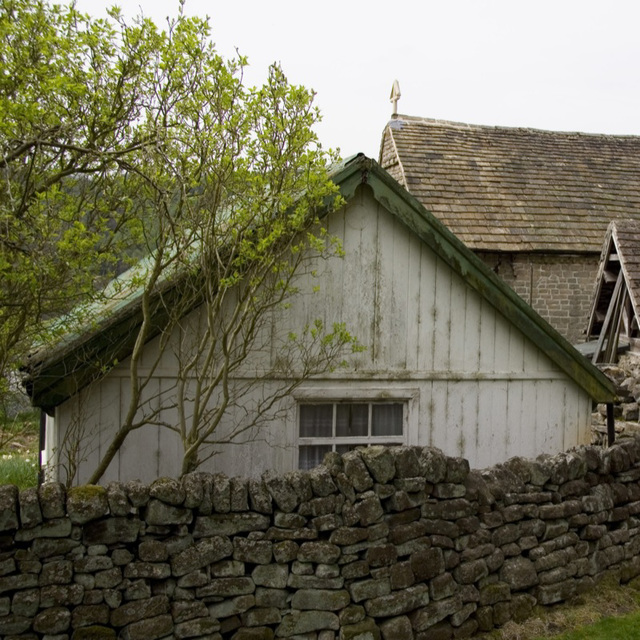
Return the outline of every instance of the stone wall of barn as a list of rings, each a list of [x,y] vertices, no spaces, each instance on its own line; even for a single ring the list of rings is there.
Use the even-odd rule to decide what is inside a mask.
[[[525,301],[560,333],[573,344],[583,342],[593,298],[597,273],[599,256],[594,254],[570,255],[507,253],[498,254],[477,252],[479,256]]]
[[[54,482],[20,492],[13,486],[0,487],[0,635],[5,638],[116,639],[194,638],[248,640],[280,638],[418,640],[460,638],[528,617],[534,606],[554,604],[595,586],[602,577],[612,574],[624,582],[640,575],[640,439],[631,438],[611,448],[585,447],[531,461],[516,458],[485,471],[470,471],[467,460],[447,457],[433,448],[371,448],[328,457],[324,464],[309,472],[265,473],[259,481],[193,472],[180,480],[162,478],[147,486],[136,481],[104,487],[84,486],[67,490]]]

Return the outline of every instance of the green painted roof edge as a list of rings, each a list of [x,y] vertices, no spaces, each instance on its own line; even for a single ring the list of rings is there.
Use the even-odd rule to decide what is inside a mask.
[[[583,356],[528,305],[440,221],[372,159],[360,154],[350,157],[331,169],[330,178],[339,187],[342,197],[347,200],[352,197],[360,184],[367,184],[372,188],[375,198],[410,229],[471,286],[504,316],[540,347],[546,355],[594,399],[601,402],[611,402],[615,397],[615,390],[610,380]],[[99,376],[105,364],[124,359],[130,352],[133,342],[131,336],[141,317],[138,307],[139,292],[133,292],[131,296],[118,305],[111,314],[84,335],[75,335],[73,340],[64,342],[33,367],[25,385],[35,405],[48,410],[63,402]],[[161,295],[171,296],[172,287]],[[103,339],[106,332],[110,338]]]
[[[517,327],[530,339],[563,371],[594,399],[600,402],[612,402],[616,397],[615,387],[611,381],[523,300],[456,236],[448,228],[384,170],[377,162],[360,155],[351,161],[352,167],[372,189],[375,199],[406,225],[473,288],[507,319]],[[348,184],[353,183],[353,175],[345,178]]]

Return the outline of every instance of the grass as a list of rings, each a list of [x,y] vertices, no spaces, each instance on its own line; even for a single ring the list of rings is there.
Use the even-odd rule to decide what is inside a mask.
[[[640,639],[640,611],[620,618],[606,618],[595,624],[585,628],[555,636],[558,640],[633,640]]]
[[[499,629],[487,634],[482,634],[479,638],[497,640],[640,640],[640,578],[633,579],[627,586],[620,586],[612,576],[601,581],[593,591],[576,597],[564,604],[548,607],[536,607],[533,616],[520,624],[509,622]]]
[[[39,421],[38,412],[29,411],[18,414],[15,418],[0,417],[0,485],[13,484],[21,489],[36,486],[38,477],[38,441]]]
[[[37,458],[35,455],[15,454],[2,454],[0,457],[0,485],[12,484],[17,486],[20,489],[37,486],[38,470]]]

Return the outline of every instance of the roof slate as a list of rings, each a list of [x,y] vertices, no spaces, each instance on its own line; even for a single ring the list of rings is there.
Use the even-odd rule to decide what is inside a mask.
[[[603,237],[610,221],[619,218],[640,220],[640,137],[557,132],[529,129],[472,125],[399,115],[384,130],[380,154],[380,164],[473,250],[600,253]]]

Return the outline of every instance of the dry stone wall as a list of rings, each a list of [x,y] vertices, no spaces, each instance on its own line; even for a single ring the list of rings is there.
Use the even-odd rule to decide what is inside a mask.
[[[148,487],[136,482],[66,489],[52,483],[19,492],[13,486],[0,487],[0,636],[6,639],[82,640],[97,639],[152,640],[158,638],[345,640],[435,640],[466,637],[528,616],[534,606],[557,603],[592,587],[607,573],[628,581],[640,574],[640,439],[632,438],[611,448],[585,447],[532,461],[517,458],[485,471],[470,471],[466,459],[448,458],[435,448],[371,448],[328,457],[324,464],[309,472],[267,473],[258,481],[195,472],[180,480],[161,478]]]
[[[616,386],[616,395],[618,399],[614,406],[614,413],[616,438],[636,437],[640,432],[640,356],[636,353],[626,353],[619,357],[618,364],[603,364],[598,366]],[[599,404],[596,411],[592,416],[592,444],[602,444],[606,442],[608,431],[606,419],[607,413],[606,404]]]

